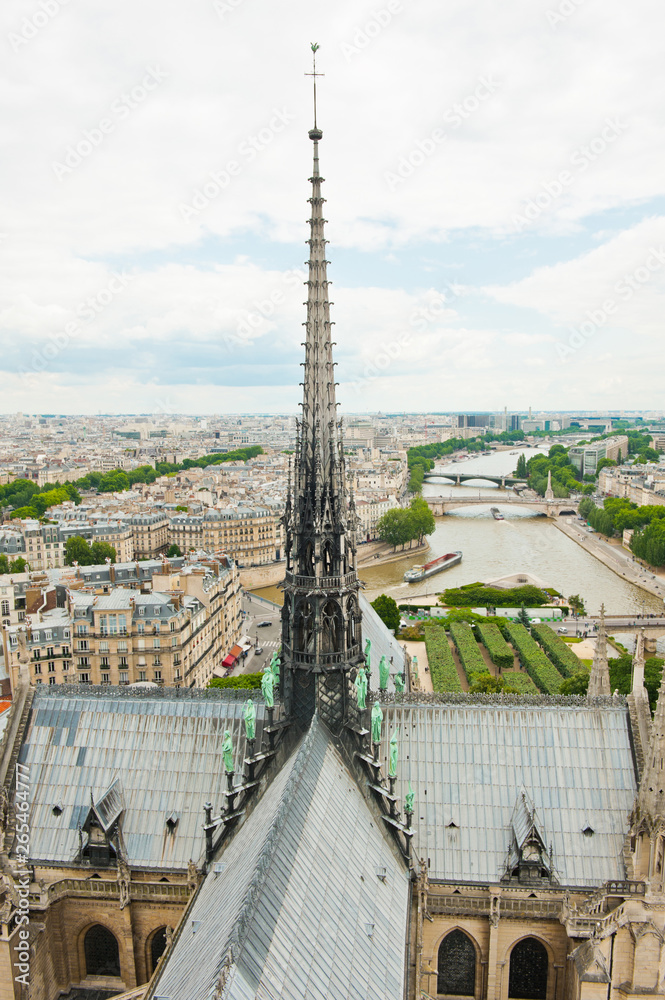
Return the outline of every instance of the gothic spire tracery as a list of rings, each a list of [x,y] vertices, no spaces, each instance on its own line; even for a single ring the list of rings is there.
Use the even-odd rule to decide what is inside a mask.
[[[284,695],[288,710],[305,721],[318,705],[324,719],[335,727],[342,722],[346,696],[347,672],[362,660],[357,593],[360,585],[356,573],[356,516],[347,491],[341,421],[337,415],[326,252],[325,225],[318,146],[324,134],[315,121],[308,134],[313,143],[309,230],[309,250],[301,414],[297,424],[293,472],[284,517],[286,540],[287,571],[284,585],[285,601],[282,619],[282,641],[285,665]],[[319,74],[316,70],[316,45],[312,45],[314,88]]]

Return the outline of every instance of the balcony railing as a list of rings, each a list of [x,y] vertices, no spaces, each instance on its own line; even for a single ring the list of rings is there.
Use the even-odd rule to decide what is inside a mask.
[[[310,589],[332,589],[346,587],[351,585],[357,581],[357,575],[354,573],[349,573],[339,576],[324,576],[318,577],[297,575],[287,571],[285,575],[286,583],[295,586],[302,587],[306,587]]]
[[[308,653],[300,651],[294,651],[288,646],[284,645],[284,655],[296,666],[326,668],[346,663],[359,657],[360,655],[360,645],[354,644],[345,651],[339,652],[328,652]]]

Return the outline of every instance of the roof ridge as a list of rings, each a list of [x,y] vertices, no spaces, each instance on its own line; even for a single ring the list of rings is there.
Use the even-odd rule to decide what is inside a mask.
[[[242,904],[218,968],[220,972],[227,966],[237,963],[251,925],[252,920],[272,865],[273,860],[286,825],[286,815],[294,794],[302,779],[307,762],[311,759],[311,752],[317,732],[321,726],[315,715],[310,728],[304,737],[298,749],[294,750],[291,772],[282,791],[279,804],[255,863],[253,875],[248,884]],[[260,800],[255,807],[260,808]]]

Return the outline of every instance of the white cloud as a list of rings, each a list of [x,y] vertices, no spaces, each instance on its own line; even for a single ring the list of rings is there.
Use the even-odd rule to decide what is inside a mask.
[[[457,232],[477,232],[479,254],[488,239],[514,230],[514,217],[568,169],[574,179],[528,223],[533,240],[579,231],[587,215],[661,196],[665,139],[661,126],[663,8],[657,0],[586,0],[563,24],[550,24],[554,0],[400,3],[374,39],[365,30],[383,4],[291,4],[288,11],[265,0],[175,6],[117,0],[112,9],[71,1],[45,21],[22,0],[6,0],[1,13],[8,86],[0,96],[5,150],[0,173],[3,198],[0,258],[9,289],[0,299],[4,409],[123,409],[142,408],[167,383],[181,410],[293,408],[297,402],[303,289],[289,284],[272,312],[260,308],[304,258],[310,154],[309,41],[320,39],[319,121],[325,132],[321,153],[333,246],[364,252],[371,279],[334,289],[337,351],[342,379],[350,382],[406,331],[413,333],[408,347],[363,388],[362,410],[400,400],[403,408],[503,405],[539,393],[556,405],[582,405],[591,388],[549,366],[553,325],[579,324],[625,273],[641,265],[640,254],[654,239],[665,243],[662,220],[651,220],[623,233],[620,223],[601,224],[595,251],[506,285],[485,288],[490,300],[537,316],[532,333],[518,333],[467,288],[422,328],[412,325],[412,311],[436,299],[441,258],[423,260],[403,283],[395,261],[425,239],[447,249],[452,274]],[[31,364],[91,296],[96,300],[118,273],[132,276],[28,385],[10,374]],[[631,332],[635,352],[661,330],[663,270],[621,307],[621,323]],[[618,382],[600,373],[592,392],[607,405],[639,387],[637,371],[627,364]],[[609,118],[625,124],[601,151],[597,143]],[[384,178],[405,160],[412,174],[391,188]],[[245,319],[244,355],[228,343]],[[233,407],[220,371],[228,363]],[[246,262],[247,244],[266,251]],[[250,390],[253,364],[261,399]]]

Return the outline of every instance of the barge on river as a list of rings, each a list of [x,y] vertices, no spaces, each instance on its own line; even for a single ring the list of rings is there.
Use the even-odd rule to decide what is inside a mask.
[[[409,583],[418,582],[460,563],[462,559],[462,551],[457,551],[442,556],[430,561],[422,566],[415,566],[408,570],[404,575],[404,580]]]

